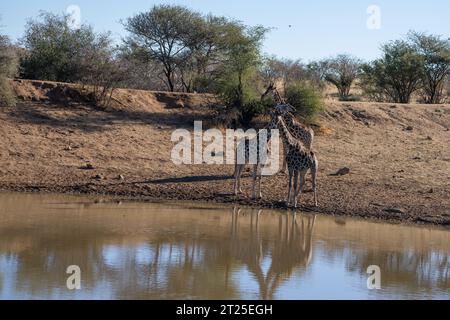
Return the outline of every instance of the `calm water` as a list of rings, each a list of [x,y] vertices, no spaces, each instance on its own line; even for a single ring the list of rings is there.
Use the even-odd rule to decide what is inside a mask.
[[[179,204],[96,203],[95,199],[53,195],[0,194],[0,299],[408,299],[450,299],[450,231],[383,224],[346,219],[272,211]],[[370,264],[381,267],[381,290],[367,290],[367,268]],[[67,289],[67,266],[78,265],[81,271],[81,290],[72,291]]]

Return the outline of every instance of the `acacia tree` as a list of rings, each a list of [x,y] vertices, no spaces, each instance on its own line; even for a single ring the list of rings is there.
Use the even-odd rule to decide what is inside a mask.
[[[227,31],[225,36],[222,40],[221,46],[224,52],[224,59],[216,73],[217,92],[222,98],[227,106],[232,109],[238,110],[240,114],[240,122],[245,126],[249,124],[255,115],[261,112],[260,95],[257,89],[257,70],[261,63],[261,45],[267,31],[267,29],[260,26],[249,28],[239,23],[235,22],[228,25]]]
[[[439,36],[424,34],[426,33],[410,32],[408,38],[417,51],[423,58],[422,90],[425,102],[432,104],[437,104],[442,102],[445,83],[446,79],[450,73],[450,41]]]
[[[327,60],[323,63],[326,65],[326,69],[324,78],[338,89],[339,95],[340,100],[347,100],[350,95],[350,91],[353,84],[359,75],[362,63],[360,59],[346,54],[342,54]]]
[[[150,11],[138,14],[132,17],[128,18],[124,25],[126,29],[130,34],[126,42],[134,51],[138,52],[137,56],[146,61],[157,61],[162,65],[165,82],[169,91],[175,91],[176,75],[176,71],[186,60],[190,45],[194,38],[191,31],[197,30],[196,26],[200,25],[202,19],[201,15],[186,8],[181,6],[158,5],[153,7]]]
[[[366,94],[370,97],[383,101],[387,100],[398,103],[409,103],[413,94],[421,88],[423,75],[423,58],[417,51],[414,46],[404,40],[397,40],[388,43],[382,46],[383,57],[363,66],[362,68],[361,85]]]
[[[212,15],[208,15],[194,21],[195,26],[192,30],[188,30],[187,38],[190,40],[187,43],[188,50],[182,58],[178,69],[180,73],[181,81],[185,90],[189,92],[193,91],[200,92],[208,91],[212,78],[213,73],[224,59],[223,44],[223,39],[227,32],[227,28],[233,23],[222,17],[217,17]]]

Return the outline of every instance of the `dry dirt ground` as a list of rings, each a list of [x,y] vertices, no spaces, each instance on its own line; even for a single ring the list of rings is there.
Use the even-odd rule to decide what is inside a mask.
[[[192,129],[194,119],[210,122],[214,115],[209,106],[215,102],[212,96],[120,90],[115,93],[113,104],[106,110],[95,108],[86,103],[81,103],[76,91],[67,85],[34,81],[15,81],[14,86],[21,100],[16,108],[0,108],[0,189],[5,191],[78,193],[114,196],[120,199],[147,200],[188,200],[240,204],[254,206],[283,208],[287,187],[287,176],[280,174],[263,180],[264,200],[254,201],[249,199],[251,180],[248,171],[243,179],[246,196],[235,197],[232,192],[234,166],[225,165],[215,166],[203,165],[175,166],[171,160],[171,134],[176,129],[183,128]],[[344,215],[406,223],[450,225],[450,105],[402,105],[371,103],[342,103],[328,100],[327,111],[319,118],[320,128],[314,145],[319,159],[319,208],[312,207],[312,195],[309,191],[302,197],[300,210],[311,211],[333,215]],[[341,176],[332,175],[347,166],[351,173]]]

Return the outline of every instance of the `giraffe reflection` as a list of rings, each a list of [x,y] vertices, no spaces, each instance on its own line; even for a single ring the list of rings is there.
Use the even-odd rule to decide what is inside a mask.
[[[283,214],[279,216],[278,230],[276,237],[269,248],[266,248],[267,242],[261,237],[260,228],[260,223],[262,210],[250,212],[250,227],[249,238],[246,242],[246,236],[239,233],[239,220],[243,215],[241,209],[234,208],[231,231],[231,251],[234,259],[237,259],[245,264],[258,283],[260,292],[260,299],[273,299],[276,292],[283,282],[289,279],[296,270],[304,269],[310,264],[312,257],[313,232],[316,220],[316,216],[297,215],[296,212]],[[268,270],[264,275],[263,264],[265,258],[269,259],[270,263]]]
[[[172,206],[167,204],[145,204],[121,205],[103,203],[88,205],[83,202],[65,202],[63,196],[56,204],[54,196],[42,196],[38,202],[35,195],[7,196],[3,203],[0,197],[0,245],[0,298],[39,299],[57,298],[70,299],[217,299],[221,300],[295,298],[308,297],[309,292],[328,289],[322,282],[304,284],[313,277],[326,276],[327,269],[334,268],[336,276],[359,280],[366,272],[368,265],[378,265],[382,270],[382,286],[391,289],[375,293],[383,297],[447,298],[450,286],[449,233],[444,230],[425,229],[348,220],[344,222],[328,218],[267,210],[263,212],[251,209]],[[68,291],[66,287],[66,270],[69,265],[78,265],[82,272],[82,291]]]
[[[307,216],[294,213],[279,215],[277,228],[270,224],[264,223],[264,216],[261,210],[243,210],[235,207],[231,213],[231,218],[228,222],[229,233],[221,236],[217,239],[211,239],[211,234],[204,234],[193,237],[187,233],[185,238],[178,233],[172,237],[163,235],[153,240],[154,255],[150,267],[151,271],[147,289],[154,295],[158,292],[165,295],[176,295],[181,292],[189,292],[189,296],[206,296],[218,298],[240,298],[237,292],[241,291],[239,287],[240,283],[236,276],[239,271],[247,269],[257,283],[259,299],[273,299],[279,287],[292,276],[295,271],[303,270],[310,264],[312,257],[313,232],[316,216]],[[268,270],[264,272],[264,263],[269,265]],[[274,218],[272,214],[268,219],[273,222]]]

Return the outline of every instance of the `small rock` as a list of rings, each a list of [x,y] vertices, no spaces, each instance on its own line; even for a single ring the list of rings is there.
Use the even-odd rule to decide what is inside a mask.
[[[73,148],[69,146],[65,148],[64,151],[71,151],[72,149]]]
[[[411,126],[409,126],[404,129],[407,131],[412,131],[415,129]]]
[[[123,175],[119,175],[117,178],[117,180],[125,180],[125,177]]]
[[[99,175],[97,175],[93,177],[93,179],[98,180],[103,180],[103,176]]]
[[[395,105],[391,105],[390,108],[393,109],[397,108],[397,106]]]
[[[346,167],[343,168],[339,170],[334,174],[331,175],[333,176],[341,176],[348,175],[350,172],[350,168]]]
[[[93,170],[96,168],[91,164],[86,164],[86,165],[81,167],[81,169],[86,170]]]
[[[434,193],[434,189],[432,188],[427,192],[430,194]]]
[[[431,136],[427,136],[427,140],[430,141],[432,141],[433,140]]]
[[[421,157],[417,156],[413,158],[411,159],[413,160],[421,160]]]

